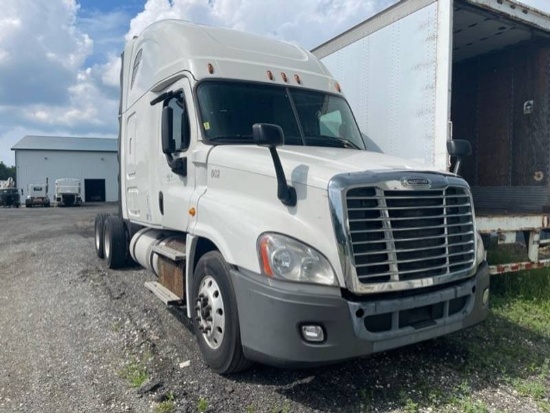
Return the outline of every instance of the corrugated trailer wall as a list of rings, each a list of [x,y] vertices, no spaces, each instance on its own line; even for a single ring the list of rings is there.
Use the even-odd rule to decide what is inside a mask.
[[[549,104],[550,88],[550,41],[525,44],[506,50],[481,56],[454,64],[453,75],[451,112],[453,124],[453,138],[470,140],[474,154],[464,162],[461,173],[472,186],[476,208],[480,210],[505,210],[511,212],[541,212],[549,205],[550,127],[550,108]]]

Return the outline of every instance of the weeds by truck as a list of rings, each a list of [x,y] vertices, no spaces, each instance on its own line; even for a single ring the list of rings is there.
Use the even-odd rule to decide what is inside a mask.
[[[119,215],[97,214],[95,222],[95,247],[98,257],[105,259],[109,269],[123,267],[129,256],[159,277],[145,285],[167,304],[183,306],[195,327],[198,344],[206,363],[218,373],[230,373],[245,369],[253,361],[282,366],[312,366],[365,355],[436,337],[480,323],[488,314],[489,276],[483,245],[476,230],[471,192],[467,182],[455,174],[426,167],[407,160],[367,151],[363,137],[338,83],[313,54],[289,44],[224,29],[198,26],[182,21],[171,20],[154,23],[126,45],[121,72],[119,152],[121,194]],[[458,144],[450,147],[459,156],[465,155]]]
[[[550,230],[550,190],[548,137],[550,133],[550,16],[518,2],[507,0],[404,0],[313,50],[327,68],[339,78],[370,149],[416,160],[427,166],[445,170],[450,166],[445,144],[452,139],[468,139],[473,149],[472,155],[464,160],[461,174],[471,186],[475,207],[477,229],[487,237],[492,237],[494,244],[510,244],[520,240],[527,247],[522,261],[490,266],[490,273],[498,273],[549,266],[550,260],[539,257],[539,248],[549,245],[542,235]]]

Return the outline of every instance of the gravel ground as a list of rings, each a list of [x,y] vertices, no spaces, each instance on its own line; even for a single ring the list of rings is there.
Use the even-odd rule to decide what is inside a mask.
[[[77,208],[0,209],[0,412],[248,412],[388,412],[439,411],[439,407],[452,411],[480,411],[539,412],[536,404],[507,387],[476,378],[476,371],[472,371],[468,386],[464,384],[462,367],[469,356],[461,345],[462,340],[475,340],[476,330],[333,366],[306,370],[281,370],[260,365],[233,377],[222,377],[209,371],[201,359],[192,329],[182,310],[167,308],[142,285],[154,275],[137,267],[116,271],[109,270],[95,255],[93,244],[93,219],[98,211],[114,212],[114,205],[85,205]],[[155,388],[137,390],[130,381],[131,371],[141,371]],[[468,410],[467,402],[475,406],[479,399],[488,410]],[[457,402],[449,406],[447,392],[457,393]],[[427,398],[433,407],[420,407],[416,402]],[[504,381],[497,377],[495,383]]]

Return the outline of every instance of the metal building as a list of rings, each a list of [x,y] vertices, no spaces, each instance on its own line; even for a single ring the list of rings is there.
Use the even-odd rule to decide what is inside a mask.
[[[117,158],[118,140],[109,138],[92,138],[45,136],[25,136],[10,149],[15,150],[16,181],[17,187],[23,191],[22,199],[26,198],[29,184],[44,184],[48,181],[48,197],[53,200],[56,180],[62,178],[79,178],[82,183],[82,198],[84,202],[110,202],[117,201],[119,196],[118,181],[118,163]]]

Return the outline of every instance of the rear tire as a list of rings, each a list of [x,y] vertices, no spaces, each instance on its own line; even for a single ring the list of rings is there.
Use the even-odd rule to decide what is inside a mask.
[[[103,259],[104,257],[104,227],[105,221],[109,214],[107,213],[98,213],[96,216],[94,226],[94,238],[95,250],[98,258]]]
[[[247,369],[253,364],[245,358],[242,350],[239,321],[236,300],[229,272],[229,266],[218,251],[211,251],[202,256],[197,264],[193,282],[193,302],[189,304],[194,306],[193,318],[198,344],[205,361],[214,372],[221,374],[231,374]]]
[[[123,221],[117,216],[111,215],[106,218],[104,225],[104,255],[108,268],[113,269],[121,268],[126,263],[127,249],[126,235]]]

